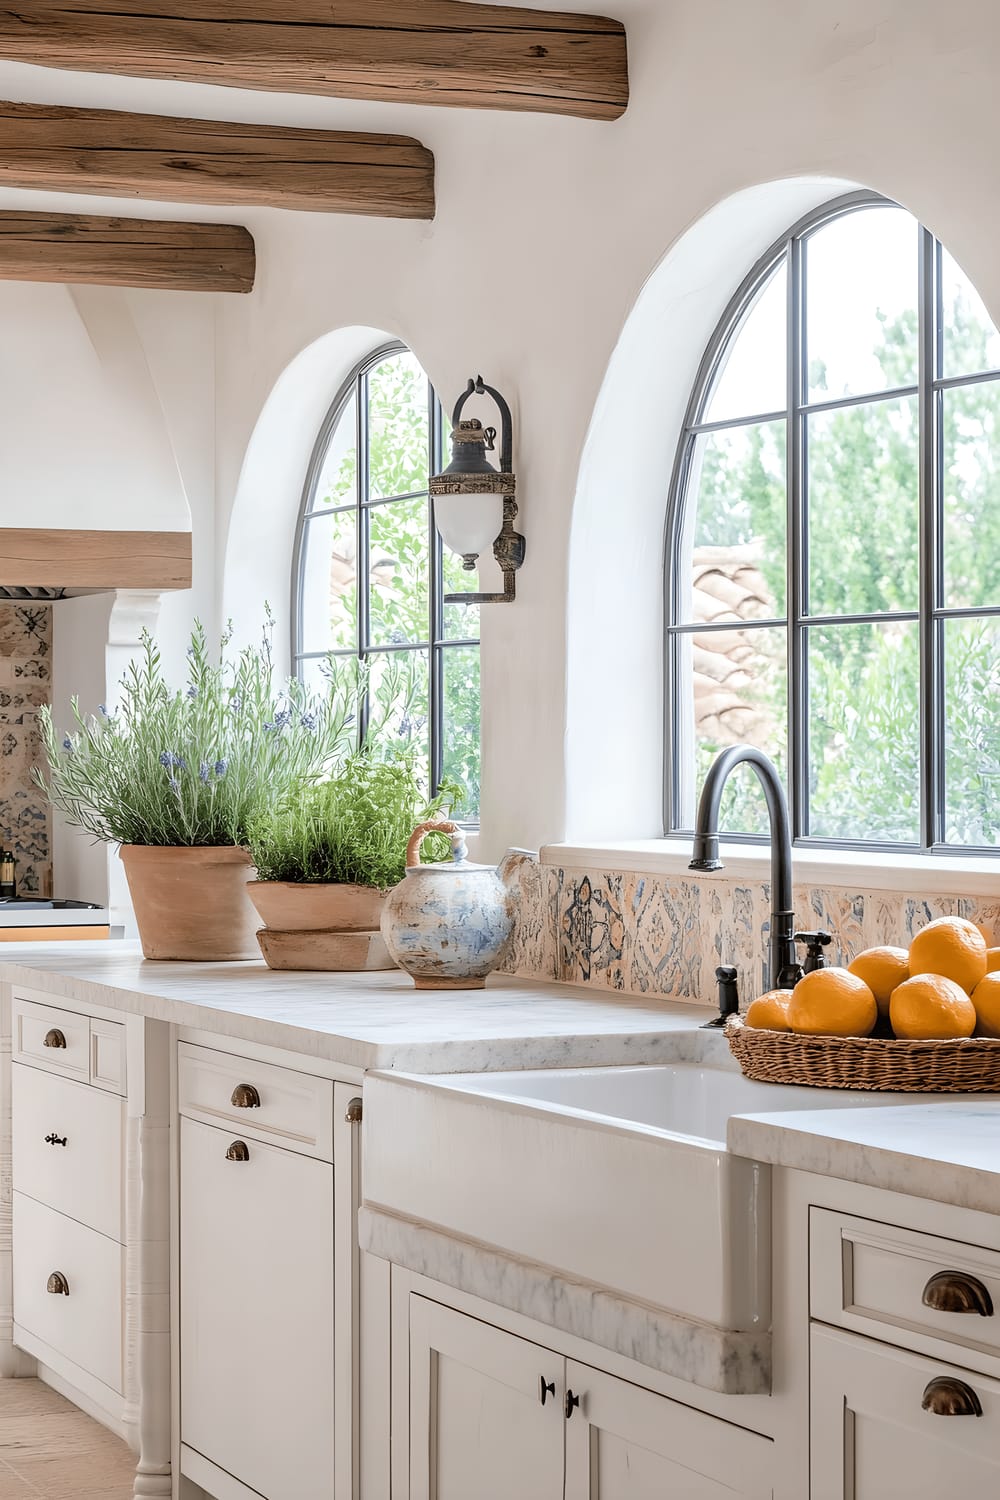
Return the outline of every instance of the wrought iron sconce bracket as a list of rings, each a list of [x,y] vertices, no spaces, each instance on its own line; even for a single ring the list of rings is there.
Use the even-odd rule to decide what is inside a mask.
[[[525,537],[513,527],[518,514],[515,477],[512,468],[512,419],[509,407],[502,395],[479,376],[468,380],[466,389],[456,403],[452,418],[453,431],[458,429],[466,402],[474,395],[488,395],[497,407],[501,421],[500,448],[500,471],[477,475],[437,475],[430,480],[431,495],[494,493],[502,493],[503,513],[501,530],[493,544],[493,554],[503,574],[504,592],[462,592],[445,594],[444,604],[476,604],[513,602],[516,596],[515,574],[523,563],[525,552]],[[496,429],[486,428],[486,448],[493,450],[496,438]]]

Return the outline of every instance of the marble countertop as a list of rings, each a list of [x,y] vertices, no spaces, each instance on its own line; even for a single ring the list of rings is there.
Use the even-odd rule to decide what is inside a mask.
[[[989,1095],[940,1096],[934,1101],[873,1108],[781,1112],[731,1117],[726,1141],[731,1152],[766,1163],[793,1168],[988,1213],[1000,1213],[1000,1098]]]
[[[394,1068],[416,1072],[489,1071],[498,1069],[606,1065],[663,1061],[697,1049],[698,1039],[718,1041],[718,1033],[698,1033],[697,1026],[712,1013],[703,1007],[494,975],[482,991],[416,992],[410,979],[398,970],[379,973],[295,973],[269,970],[262,962],[194,964],[144,961],[138,942],[95,942],[11,944],[0,953],[0,979],[81,1002],[276,1047],[358,1068]]]

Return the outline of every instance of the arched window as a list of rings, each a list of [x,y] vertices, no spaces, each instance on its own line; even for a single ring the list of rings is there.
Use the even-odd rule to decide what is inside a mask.
[[[467,795],[459,814],[465,822],[479,820],[479,652],[477,607],[444,605],[444,593],[468,587],[459,559],[443,551],[432,524],[427,478],[441,458],[441,407],[419,363],[405,345],[393,344],[378,349],[354,371],[339,392],[321,429],[307,474],[295,554],[293,645],[295,670],[306,679],[319,672],[327,653],[369,661],[373,694],[395,664],[417,688],[406,715],[402,708],[387,732],[409,735],[418,753],[426,781],[435,788],[445,777],[463,784]]]
[[[1000,337],[973,287],[938,241],[903,209],[868,193],[838,199],[800,223],[760,261],[733,299],[706,353],[687,413],[670,494],[666,568],[667,830],[691,830],[697,791],[709,762],[724,745],[745,740],[774,756],[789,788],[796,840],[825,845],[996,850],[1000,845]],[[722,826],[756,836],[767,828],[756,779],[741,775],[730,782]]]

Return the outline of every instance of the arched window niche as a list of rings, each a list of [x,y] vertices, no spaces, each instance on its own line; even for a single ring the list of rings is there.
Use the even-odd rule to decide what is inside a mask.
[[[366,353],[342,383],[320,428],[305,479],[295,542],[292,593],[292,657],[295,671],[308,683],[320,684],[328,659],[355,658],[367,666],[369,690],[362,705],[361,728],[385,739],[403,738],[412,751],[423,783],[436,790],[445,779],[462,786],[464,800],[457,813],[465,822],[478,823],[480,782],[478,606],[446,605],[445,594],[463,589],[460,561],[443,547],[434,527],[427,480],[442,461],[442,411],[427,376],[412,352],[399,341],[389,341]]]
[[[879,202],[855,182],[815,177],[768,183],[736,193],[697,218],[666,254],[637,297],[608,366],[581,459],[571,530],[567,628],[567,706],[565,840],[571,847],[615,849],[639,840],[648,855],[664,835],[676,834],[683,850],[699,778],[692,709],[681,705],[681,677],[665,646],[680,618],[684,590],[663,581],[686,555],[689,599],[697,514],[681,501],[681,455],[707,369],[721,388],[726,360],[709,367],[710,352],[720,344],[720,328],[732,326],[733,292],[746,285],[771,248],[788,242],[790,227],[805,227],[813,216],[856,197],[857,209]],[[946,408],[945,383],[994,388],[992,368],[971,373],[947,367],[927,405]],[[929,797],[921,780],[912,793],[923,821]],[[746,415],[787,416],[787,396],[770,410]],[[745,328],[764,291],[763,286],[737,326]],[[800,844],[808,841],[800,805],[796,833]],[[925,848],[923,831],[906,844],[911,851]],[[943,251],[940,260],[950,276],[961,274]],[[904,842],[895,837],[876,841],[889,851]],[[855,846],[861,839],[829,840]],[[746,820],[751,835],[761,827]],[[830,361],[827,386],[836,374]],[[780,755],[781,741],[769,744]]]
[[[940,242],[900,206],[871,193],[851,193],[811,211],[770,247],[741,285],[708,343],[685,419],[668,504],[665,578],[667,831],[691,830],[698,788],[711,761],[727,745],[745,741],[773,756],[788,788],[795,836],[802,844],[922,851],[995,849],[1000,842],[1000,600],[1000,337],[974,288]],[[727,791],[722,825],[750,837],[766,834],[766,813],[756,779],[740,775]]]

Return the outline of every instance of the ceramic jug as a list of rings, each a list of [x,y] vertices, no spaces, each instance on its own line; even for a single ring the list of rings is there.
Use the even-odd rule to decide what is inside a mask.
[[[476,989],[484,987],[486,975],[497,965],[512,928],[512,900],[505,883],[509,855],[499,868],[469,862],[463,832],[451,821],[429,821],[416,827],[407,845],[405,878],[388,894],[381,918],[381,931],[390,954],[399,967],[411,975],[418,989]],[[448,834],[453,852],[450,862],[421,864],[421,845],[429,832]]]

